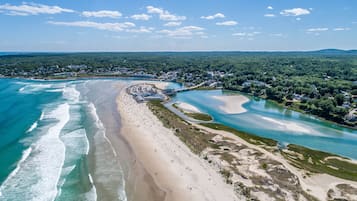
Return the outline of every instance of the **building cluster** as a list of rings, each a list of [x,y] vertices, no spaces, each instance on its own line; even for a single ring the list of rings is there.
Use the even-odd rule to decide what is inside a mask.
[[[134,85],[128,88],[127,91],[130,95],[132,95],[137,102],[142,102],[152,100],[158,100],[162,101],[166,99],[167,98],[166,95],[163,94],[161,90],[157,89],[154,85],[150,84],[136,84],[138,85]]]
[[[147,73],[145,69],[134,69],[111,66],[105,67],[94,67],[83,64],[79,65],[75,65],[71,64],[63,67],[59,66],[60,65],[44,66],[25,70],[25,68],[20,69],[15,67],[7,66],[0,68],[0,75],[7,77],[53,77],[66,78],[71,77],[92,76],[123,76],[140,77],[152,79],[157,77],[153,74]]]

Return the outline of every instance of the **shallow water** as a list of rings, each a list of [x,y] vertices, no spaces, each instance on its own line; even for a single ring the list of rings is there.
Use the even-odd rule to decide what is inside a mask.
[[[110,155],[114,151],[109,147],[110,141],[105,137],[106,129],[98,115],[97,105],[88,96],[92,88],[85,87],[89,83],[94,83],[94,80],[68,81],[36,81],[9,79],[0,79],[0,101],[1,105],[0,128],[0,200],[104,200],[97,197],[102,195],[97,193],[97,184],[102,189],[104,184],[110,186],[104,197],[113,192],[112,199],[106,200],[126,200],[124,177],[119,161]],[[90,161],[90,155],[95,155]]]
[[[249,133],[277,140],[283,144],[290,143],[301,145],[312,148],[337,154],[355,159],[357,159],[357,131],[339,126],[330,122],[324,121],[308,115],[286,109],[272,102],[253,97],[249,97],[250,101],[243,105],[247,112],[239,114],[227,114],[216,108],[223,103],[212,97],[217,95],[220,96],[225,93],[220,90],[213,90],[209,91],[191,91],[179,93],[174,97],[172,101],[177,101],[186,102],[195,106],[203,112],[209,113],[213,117],[215,121]]]

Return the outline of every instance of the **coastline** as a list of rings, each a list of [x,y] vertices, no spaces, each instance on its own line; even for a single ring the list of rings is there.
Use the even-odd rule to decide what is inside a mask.
[[[147,171],[152,176],[153,180],[161,190],[165,192],[165,201],[174,201],[191,200],[195,201],[212,200],[237,200],[233,192],[233,188],[224,182],[222,177],[204,161],[190,151],[188,147],[175,136],[172,130],[165,128],[157,118],[149,109],[145,104],[139,104],[129,95],[123,89],[117,98],[118,110],[121,115],[122,126],[121,131],[124,136],[132,148],[138,161]]]
[[[33,77],[10,77],[8,76],[0,77],[0,79],[22,79],[36,81],[71,81],[93,79],[113,79],[117,78],[117,79],[136,78],[143,81],[148,80],[154,82],[158,82],[162,81],[154,78],[149,78],[130,76],[114,76],[102,75],[104,76],[96,75],[92,75],[90,76],[83,76],[71,78],[63,78],[43,77],[39,78]],[[194,90],[219,90],[242,94],[243,96],[247,95],[249,96],[263,99],[267,101],[270,101],[284,108],[297,112],[304,114],[309,115],[317,119],[331,123],[335,125],[351,129],[357,129],[357,127],[356,126],[352,126],[345,124],[339,123],[310,113],[306,111],[287,106],[277,102],[277,101],[260,96],[255,96],[251,94],[247,93],[237,90],[221,88],[198,88]],[[177,82],[175,83],[182,84],[181,82]]]
[[[138,163],[132,148],[123,136],[121,132],[121,115],[117,111],[117,107],[116,98],[120,91],[128,85],[128,82],[104,81],[95,81],[82,85],[81,91],[92,106],[90,111],[93,115],[89,120],[93,126],[89,129],[94,133],[89,133],[90,151],[88,155],[88,167],[97,191],[97,200],[145,200],[152,201],[159,200],[162,196],[162,191],[156,186],[148,172],[143,168],[142,164]]]

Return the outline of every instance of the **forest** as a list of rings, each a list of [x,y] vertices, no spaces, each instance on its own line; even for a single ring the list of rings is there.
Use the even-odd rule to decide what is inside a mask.
[[[99,74],[111,75],[110,74],[131,76],[140,71],[155,78],[161,78],[165,80],[196,84],[206,81],[218,83],[218,86],[228,90],[236,90],[272,100],[291,108],[313,114],[335,122],[352,126],[356,126],[357,69],[357,55],[356,51],[323,50],[311,52],[179,52],[157,52],[113,53],[31,53],[0,56],[0,75],[7,77],[28,77],[43,78],[66,72],[75,72],[75,76],[82,75],[93,76]],[[76,65],[80,67],[72,68]],[[172,76],[162,76],[168,74]]]

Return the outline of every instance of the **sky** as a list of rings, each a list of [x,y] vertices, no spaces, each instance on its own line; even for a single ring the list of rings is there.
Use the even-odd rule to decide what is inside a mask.
[[[357,49],[357,1],[353,0],[174,0],[38,0],[29,1],[7,0],[0,0],[0,51],[52,51],[56,52],[71,51],[290,51],[313,50],[332,48],[341,49]]]

